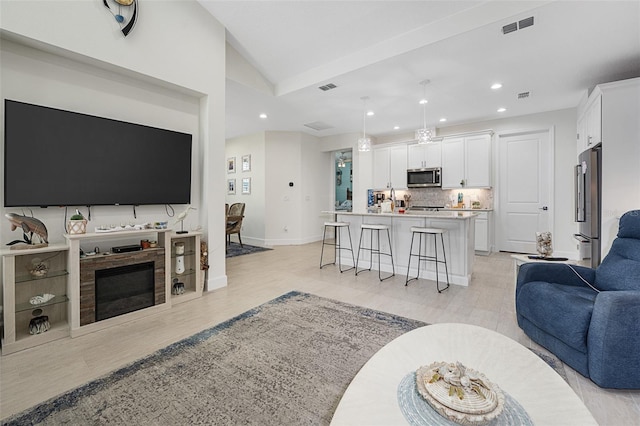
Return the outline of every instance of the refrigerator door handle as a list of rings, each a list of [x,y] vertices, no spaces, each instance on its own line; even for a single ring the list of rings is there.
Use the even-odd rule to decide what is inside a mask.
[[[582,169],[582,165],[576,165],[575,168],[575,222],[585,222],[585,199],[584,195],[585,181],[585,176]]]

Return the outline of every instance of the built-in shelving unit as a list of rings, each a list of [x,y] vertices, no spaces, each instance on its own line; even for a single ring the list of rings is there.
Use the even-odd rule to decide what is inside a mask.
[[[169,269],[171,282],[169,294],[171,294],[171,303],[181,303],[201,296],[203,291],[200,270],[200,233],[177,234],[173,233],[170,238],[171,244],[171,260]],[[180,274],[177,273],[176,267],[177,257],[183,256],[184,266],[184,272]],[[184,293],[180,294],[174,294],[173,287],[176,280],[184,285]],[[184,244],[184,253],[180,255],[176,253],[176,244]]]
[[[7,354],[69,336],[69,300],[68,245],[58,244],[42,248],[5,250],[1,252],[3,259],[3,298],[4,336],[2,340],[2,353]],[[46,317],[49,327],[47,331],[37,334],[30,334],[30,321],[36,317]],[[31,298],[45,294],[55,295],[52,299],[38,304],[31,303]],[[46,264],[46,273],[35,275],[30,272],[36,264]]]
[[[43,248],[4,250],[0,251],[3,261],[3,304],[4,336],[2,340],[2,355],[7,354],[69,336],[74,337],[120,324],[168,309],[174,304],[185,302],[201,296],[203,292],[203,281],[200,269],[200,246],[201,232],[178,234],[168,229],[144,229],[102,233],[92,233],[65,235],[68,244],[53,244]],[[81,287],[92,281],[81,274],[90,263],[100,259],[109,269],[112,263],[123,264],[149,261],[148,256],[155,262],[155,305],[98,321],[81,321],[81,315],[87,315],[86,307],[81,308]],[[157,241],[156,247],[129,253],[107,253],[113,245],[132,244],[146,238]],[[36,316],[46,316],[50,325],[49,329],[39,334],[30,334],[30,320]],[[180,273],[176,270],[177,255],[175,251],[176,242],[184,245],[184,272]],[[94,256],[81,257],[81,244],[86,247],[104,247]],[[53,298],[37,305],[30,303],[31,297],[53,293]],[[33,265],[40,262],[45,263],[48,271],[40,275],[30,273]],[[184,293],[172,295],[172,286],[174,278],[184,284]]]

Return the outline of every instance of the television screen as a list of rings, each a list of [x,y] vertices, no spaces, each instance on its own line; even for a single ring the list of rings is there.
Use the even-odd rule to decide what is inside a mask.
[[[4,207],[184,204],[190,204],[192,135],[188,134],[9,100],[5,100]]]

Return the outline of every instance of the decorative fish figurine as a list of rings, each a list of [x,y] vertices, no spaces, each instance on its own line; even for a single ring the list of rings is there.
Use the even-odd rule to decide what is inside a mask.
[[[5,215],[11,223],[11,231],[21,228],[24,234],[24,241],[16,240],[6,245],[12,245],[21,242],[25,242],[28,244],[32,244],[31,238],[34,233],[37,234],[44,243],[48,243],[48,232],[46,227],[43,222],[33,217],[25,216],[12,213],[5,214]]]

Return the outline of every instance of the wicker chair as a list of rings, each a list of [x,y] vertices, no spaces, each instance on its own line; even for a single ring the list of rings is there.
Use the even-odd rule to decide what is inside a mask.
[[[226,217],[226,231],[227,245],[230,244],[232,234],[237,234],[241,247],[243,247],[240,233],[242,225],[242,221],[244,217],[245,203],[233,203],[228,209]]]

